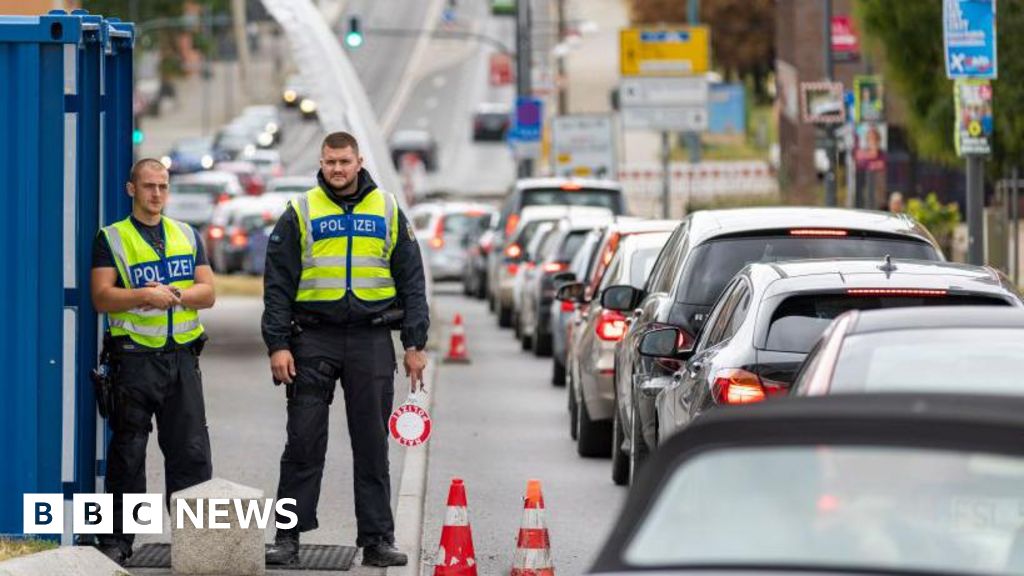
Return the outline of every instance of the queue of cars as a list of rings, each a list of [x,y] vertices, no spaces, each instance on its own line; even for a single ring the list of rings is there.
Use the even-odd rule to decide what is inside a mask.
[[[995,268],[948,263],[930,233],[907,215],[842,209],[782,207],[699,211],[677,221],[640,220],[626,216],[622,194],[613,183],[523,179],[473,238],[462,275],[466,293],[489,300],[500,326],[511,327],[525,348],[540,356],[552,355],[552,383],[567,386],[568,428],[581,457],[610,457],[613,482],[634,485],[619,521],[591,574],[681,574],[695,569],[747,573],[756,570],[825,573],[1018,573],[1024,570],[1024,450],[1020,446],[1024,404],[1016,371],[1024,359],[1024,302],[1017,288]],[[575,206],[603,207],[605,214],[580,218]]]

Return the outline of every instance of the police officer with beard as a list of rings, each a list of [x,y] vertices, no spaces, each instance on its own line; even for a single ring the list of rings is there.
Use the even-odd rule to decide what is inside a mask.
[[[165,499],[173,493],[212,478],[211,454],[198,358],[206,336],[197,311],[214,306],[213,274],[197,232],[189,225],[161,215],[169,196],[169,171],[156,159],[140,159],[132,168],[127,190],[133,201],[131,216],[102,229],[94,244],[90,294],[97,311],[108,315],[109,331],[104,344],[113,362],[113,405],[108,419],[113,434],[108,448],[106,490],[114,495],[114,534],[100,536],[99,549],[120,565],[132,554],[133,535],[122,533],[123,493],[146,493],[146,449],[154,415],[157,423],[159,444],[165,460]]]
[[[405,315],[400,322],[405,368],[413,393],[422,386],[429,318],[422,261],[412,229],[391,193],[379,189],[363,167],[356,139],[346,132],[330,133],[322,143],[318,185],[290,203],[270,237],[265,268],[265,310],[261,324],[274,379],[287,385],[287,442],[281,460],[277,498],[295,498],[299,525],[290,530],[277,530],[274,546],[267,553],[268,565],[292,564],[298,560],[299,533],[318,528],[317,510],[327,446],[329,407],[340,379],[353,455],[357,545],[363,549],[363,564],[382,567],[406,565],[407,557],[395,548],[388,456],[387,421],[392,409],[396,360],[387,319]]]

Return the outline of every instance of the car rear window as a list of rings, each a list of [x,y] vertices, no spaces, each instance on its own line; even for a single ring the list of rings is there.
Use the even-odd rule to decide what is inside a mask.
[[[834,318],[849,310],[869,310],[906,307],[964,305],[997,305],[1008,306],[1008,303],[998,298],[976,295],[914,296],[852,296],[844,294],[805,294],[785,299],[773,313],[763,349],[786,352],[807,353]]]
[[[920,241],[860,236],[816,238],[792,237],[786,231],[786,235],[731,238],[712,240],[695,248],[677,288],[676,302],[709,307],[714,302],[729,280],[746,265],[755,262],[771,262],[798,259],[831,258],[882,257],[889,255],[896,259],[940,260],[941,256],[932,245]]]
[[[540,226],[544,224],[549,224],[555,221],[553,220],[536,220],[526,223],[517,235],[514,242],[518,244],[524,251],[529,245]]]
[[[630,285],[637,288],[642,288],[645,284],[647,279],[650,275],[656,260],[661,250],[661,246],[648,248],[640,249],[633,253],[630,265]]]
[[[535,188],[522,191],[522,207],[541,205],[559,205],[582,206],[606,208],[610,210],[615,214],[623,214],[621,191],[613,190],[585,188],[570,190],[558,188]]]
[[[958,328],[899,330],[851,335],[844,338],[830,386],[831,393],[888,392],[919,391],[953,393],[1024,395],[1024,387],[1019,376],[1020,367],[1024,365],[1024,328]]]
[[[566,236],[560,248],[557,259],[559,261],[567,262],[573,259],[583,244],[589,231],[584,230],[571,232]]]
[[[478,226],[479,219],[483,216],[473,213],[449,213],[444,216],[443,225],[445,235],[453,235],[460,236],[468,233]]]
[[[173,194],[182,194],[189,195],[202,194],[211,195],[219,193],[224,187],[216,184],[198,184],[191,183],[187,184],[173,184],[171,192]]]

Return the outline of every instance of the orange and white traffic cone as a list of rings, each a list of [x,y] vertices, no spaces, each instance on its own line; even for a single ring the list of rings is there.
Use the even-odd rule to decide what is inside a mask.
[[[450,340],[450,345],[448,353],[443,360],[447,363],[469,363],[470,361],[466,347],[464,329],[461,314],[456,313],[454,319]]]
[[[551,557],[549,536],[544,516],[545,510],[540,481],[536,480],[529,480],[524,505],[524,512],[510,576],[554,576],[554,569]]]
[[[442,530],[439,548],[435,561],[434,576],[477,576],[475,554],[470,526],[468,519],[468,507],[465,489],[462,479],[452,478],[447,504],[446,518]]]

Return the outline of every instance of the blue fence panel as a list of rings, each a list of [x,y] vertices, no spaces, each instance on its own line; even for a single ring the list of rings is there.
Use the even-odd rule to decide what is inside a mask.
[[[131,162],[132,26],[78,11],[69,15],[59,11],[37,17],[0,17],[0,159],[0,200],[6,209],[0,213],[0,239],[8,256],[0,276],[0,314],[9,324],[0,334],[0,362],[10,373],[0,411],[0,534],[21,534],[24,493],[63,493],[68,502],[73,492],[95,492],[99,430],[89,373],[97,358],[99,323],[89,292],[92,241],[101,223],[122,217],[127,211],[123,190],[113,182],[123,182]],[[62,541],[69,542],[72,535],[66,530]]]

